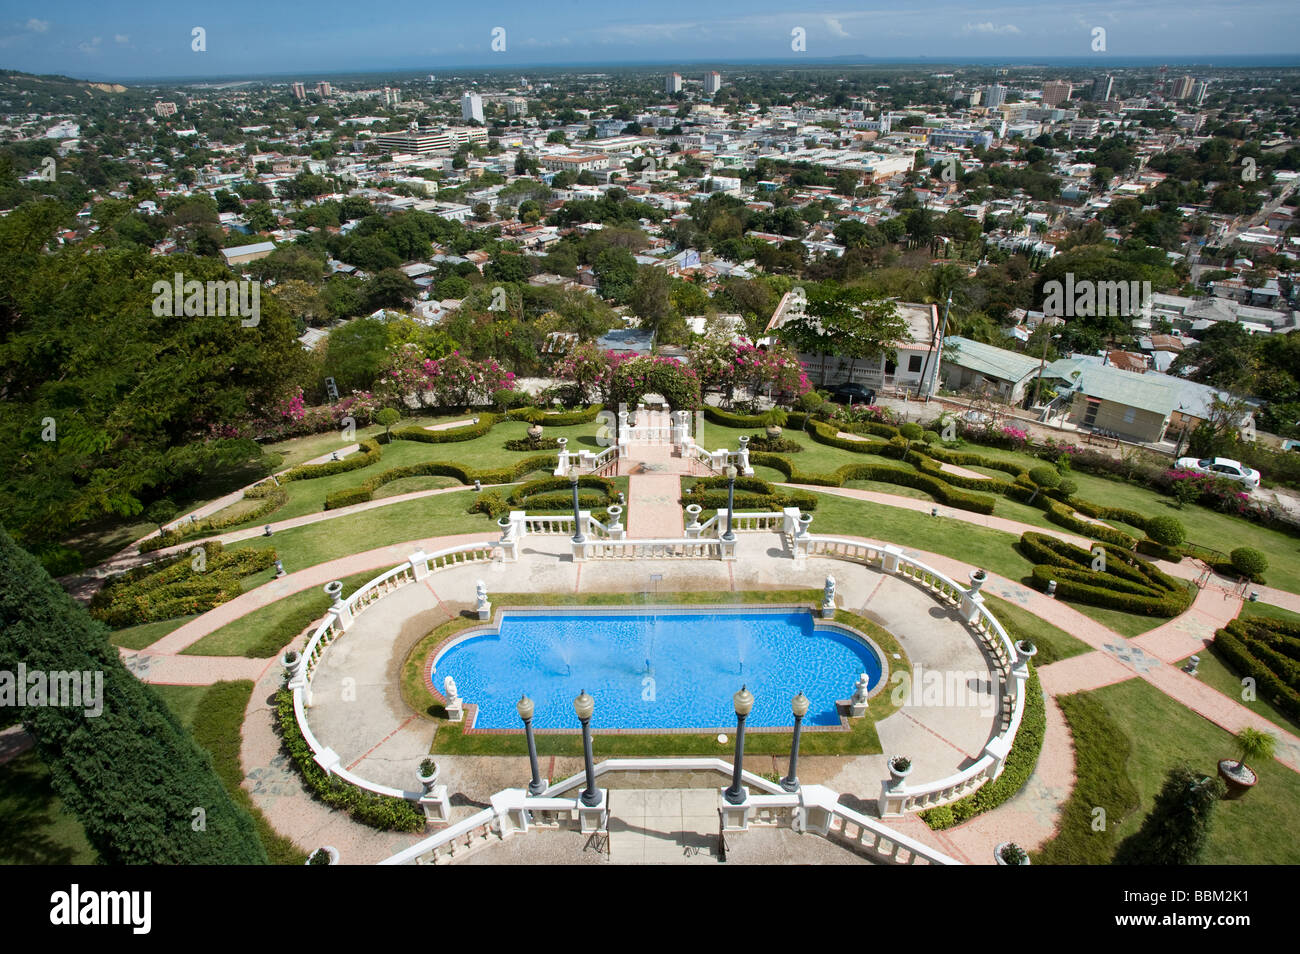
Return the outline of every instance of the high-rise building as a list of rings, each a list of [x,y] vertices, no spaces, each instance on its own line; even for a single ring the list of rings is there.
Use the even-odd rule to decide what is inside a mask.
[[[1191,94],[1194,83],[1193,78],[1189,75],[1184,75],[1174,82],[1171,93],[1171,97],[1179,100],[1188,98]]]
[[[671,94],[680,92],[682,88],[682,79],[680,74],[675,72],[667,74],[665,85],[666,93]]]
[[[507,116],[512,118],[527,115],[528,107],[528,103],[526,99],[522,97],[512,97],[505,100],[505,105]]]
[[[305,85],[301,82],[293,82],[291,85],[291,90],[295,99],[300,100],[304,100],[306,96]]]
[[[1202,105],[1209,89],[1206,81],[1200,79],[1194,83],[1190,97],[1193,103],[1198,106]]]
[[[332,85],[327,81],[319,81],[316,86],[316,93],[323,98],[329,98],[332,94]]]
[[[715,94],[719,91],[722,84],[720,72],[709,72],[704,75],[703,83],[705,95],[711,95]]]
[[[467,92],[463,94],[461,102],[462,119],[466,121],[475,120],[481,123],[485,122],[483,108],[482,98],[479,94]]]
[[[1048,82],[1043,85],[1042,100],[1045,105],[1055,107],[1069,100],[1073,89],[1072,83],[1065,81],[1057,80]]]
[[[1102,74],[1095,77],[1093,84],[1091,97],[1093,101],[1102,102],[1108,101],[1112,97],[1114,84],[1114,77],[1110,74]]]
[[[383,94],[385,105],[394,105],[401,102],[401,90],[385,86],[383,89]]]
[[[989,109],[996,109],[1002,105],[1005,101],[1007,89],[999,84],[993,84],[985,88],[984,105]]]

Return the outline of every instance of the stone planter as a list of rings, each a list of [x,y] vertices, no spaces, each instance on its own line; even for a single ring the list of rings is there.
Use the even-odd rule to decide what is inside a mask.
[[[301,657],[298,651],[290,649],[281,656],[280,661],[287,677],[292,678],[296,673],[300,663]]]
[[[780,426],[772,425],[766,425],[766,435],[768,440],[775,441],[780,439],[782,434],[782,429]]]
[[[540,443],[543,433],[542,425],[534,424],[527,429],[526,433],[529,441],[535,444]]]
[[[1025,662],[1035,656],[1038,652],[1037,648],[1031,641],[1025,640],[1018,640],[1014,645],[1019,657],[1019,662]]]
[[[425,794],[429,794],[435,785],[440,774],[440,767],[435,760],[430,770],[426,775],[422,767],[417,767],[417,777],[424,790]]]
[[[1237,761],[1233,759],[1226,759],[1218,761],[1218,774],[1224,781],[1227,788],[1223,799],[1240,799],[1256,785],[1258,780],[1256,773],[1247,765],[1243,763],[1239,774],[1236,770]]]
[[[1027,852],[1025,852],[1012,842],[999,843],[995,848],[995,860],[998,866],[1011,866],[1022,865],[1027,866],[1031,864]],[[1003,856],[1004,850],[1010,848],[1017,848],[1022,852],[1024,858],[1023,862],[1011,862],[1006,860]]]
[[[334,601],[338,601],[341,597],[343,586],[342,581],[332,581],[323,588],[325,593]]]
[[[512,522],[509,516],[505,515],[498,518],[496,522],[498,527],[501,531],[503,536],[508,532],[512,526]]]
[[[317,850],[325,852],[329,859],[327,864],[332,865],[336,865],[340,864],[340,855],[337,849],[332,846],[324,846]],[[306,865],[311,865],[313,856],[317,853],[313,852],[308,857],[304,863]]]
[[[801,513],[798,519],[798,536],[803,536],[807,535],[809,527],[813,518],[813,514]]]
[[[895,756],[889,759],[887,765],[891,778],[894,787],[901,786],[913,770],[913,765],[908,758]],[[899,766],[905,763],[905,767]]]

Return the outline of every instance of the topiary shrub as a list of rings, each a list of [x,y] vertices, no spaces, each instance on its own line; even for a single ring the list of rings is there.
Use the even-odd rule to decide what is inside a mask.
[[[926,444],[931,445],[940,442],[941,438],[940,434],[936,431],[932,430],[924,430],[922,434],[922,438]]]
[[[1165,547],[1176,547],[1186,540],[1186,531],[1182,523],[1172,516],[1162,515],[1148,521],[1145,528],[1147,534],[1151,539]]]
[[[1233,567],[1238,572],[1254,581],[1261,581],[1264,573],[1268,567],[1268,561],[1264,554],[1254,548],[1240,547],[1230,552],[1230,560]]]
[[[914,422],[906,422],[899,426],[898,430],[900,435],[910,441],[921,440],[924,433],[923,428],[918,424]]]
[[[1072,479],[1066,478],[1062,478],[1056,489],[1063,498],[1071,498],[1078,490],[1078,483]]]
[[[1061,477],[1056,468],[1048,466],[1039,466],[1031,469],[1028,473],[1029,478],[1041,489],[1053,489],[1058,487],[1061,482]]]

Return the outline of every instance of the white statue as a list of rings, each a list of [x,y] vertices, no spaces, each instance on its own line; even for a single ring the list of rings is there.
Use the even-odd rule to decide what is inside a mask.
[[[867,700],[870,680],[868,676],[865,672],[861,673],[855,686],[855,690],[853,698],[853,702],[858,703],[865,703]]]
[[[825,580],[824,589],[824,602],[829,605],[834,602],[836,583],[835,579],[833,575],[828,575]]]
[[[487,590],[485,582],[481,580],[476,582],[476,597],[477,601],[480,606],[487,602]]]
[[[452,676],[448,675],[443,682],[445,698],[450,702],[457,699],[457,686]]]

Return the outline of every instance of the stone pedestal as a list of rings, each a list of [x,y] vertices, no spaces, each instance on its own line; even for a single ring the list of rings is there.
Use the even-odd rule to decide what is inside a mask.
[[[429,576],[428,556],[422,549],[412,554],[408,558],[413,570],[414,577],[416,581],[422,580]]]
[[[891,573],[897,573],[899,568],[899,559],[901,555],[901,550],[892,546],[885,546],[882,550],[882,568],[884,572]]]
[[[697,504],[689,504],[685,508],[689,521],[685,527],[685,534],[688,539],[698,539],[702,532],[702,527],[699,518],[703,508]]]
[[[608,814],[608,802],[607,791],[603,789],[597,789],[601,800],[594,806],[588,806],[578,803],[580,830],[583,834],[588,834],[607,830]]]
[[[869,679],[866,673],[861,673],[855,685],[855,690],[849,702],[850,716],[854,718],[865,716],[868,706]]]
[[[451,807],[447,786],[443,783],[432,787],[430,791],[422,796],[418,802],[423,810],[427,825],[444,825],[450,823]]]
[[[747,790],[744,799],[740,804],[733,804],[727,801],[725,795],[725,789],[720,789],[719,812],[723,832],[740,832],[747,831],[751,809],[750,799]]]

